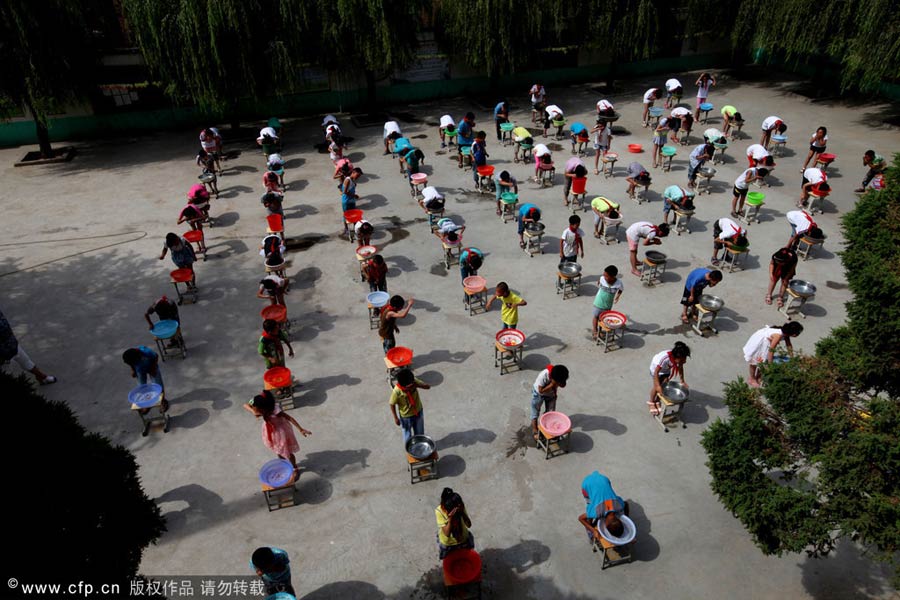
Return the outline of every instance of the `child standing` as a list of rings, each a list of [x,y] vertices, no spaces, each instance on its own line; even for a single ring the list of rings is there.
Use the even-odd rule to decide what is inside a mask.
[[[285,364],[285,358],[283,344],[288,346],[288,356],[293,358],[294,352],[288,337],[285,332],[281,330],[279,323],[271,319],[266,319],[263,323],[263,331],[258,343],[258,354],[264,358],[266,369],[277,367],[283,367]]]
[[[660,99],[662,95],[660,90],[657,88],[649,88],[643,96],[643,104],[642,123],[643,127],[649,127],[649,110],[654,104],[655,100]]]
[[[803,330],[803,325],[794,321],[785,323],[780,327],[767,326],[755,332],[749,339],[743,348],[744,357],[749,366],[749,373],[748,384],[756,389],[762,385],[760,365],[772,362],[776,348],[781,341],[785,343],[789,356],[793,356],[791,337],[797,337]]]
[[[770,279],[765,299],[766,305],[772,305],[773,293],[776,283],[780,281],[780,286],[777,298],[777,305],[780,309],[783,305],[785,292],[790,281],[795,275],[798,262],[798,258],[793,248],[789,246],[781,249],[772,255],[771,261],[769,267],[769,275]]]
[[[299,450],[299,445],[291,427],[296,427],[303,437],[308,437],[312,433],[305,429],[291,416],[283,412],[270,391],[266,390],[249,401],[244,405],[245,409],[256,417],[263,419],[262,434],[263,443],[280,458],[289,460],[295,469],[294,480],[298,471],[295,455]]]
[[[623,282],[617,277],[618,273],[617,267],[613,265],[609,265],[605,269],[602,276],[598,282],[598,291],[593,302],[592,337],[593,341],[597,339],[599,323],[599,318],[601,314],[612,309],[613,305],[618,302],[623,292],[624,288]]]
[[[263,581],[267,595],[273,595],[282,592],[295,595],[291,582],[291,574],[288,555],[284,550],[273,547],[259,547],[253,553],[251,559],[250,566]]]
[[[386,277],[388,268],[381,254],[375,254],[366,264],[363,269],[363,274],[369,285],[370,292],[382,291],[386,293]]]
[[[812,135],[810,139],[810,145],[808,154],[801,169],[801,174],[806,168],[812,159],[815,166],[815,158],[826,151],[826,147],[828,138],[826,127],[819,127]]]
[[[165,413],[168,409],[168,402],[165,396],[165,389],[157,353],[148,347],[142,345],[134,348],[130,348],[124,352],[122,356],[123,362],[131,368],[131,376],[138,379],[139,384],[144,385],[150,379],[162,388],[162,396],[160,410]]]
[[[185,268],[189,269],[193,272],[193,265],[196,260],[196,256],[192,246],[189,242],[182,237],[172,233],[167,233],[165,240],[165,245],[158,259],[162,261],[167,253],[171,253],[171,259],[177,268]],[[195,285],[195,276],[193,276],[190,282],[187,283],[188,288],[194,289]]]
[[[745,170],[734,182],[733,195],[731,214],[732,217],[738,217],[743,209],[744,205],[749,189],[749,184],[755,181],[761,181],[768,175],[769,170],[765,168],[752,167]]]
[[[590,132],[593,136],[593,147],[595,151],[595,165],[594,174],[599,175],[599,161],[602,156],[605,156],[610,149],[613,137],[609,126],[604,118],[598,117],[595,125]]]
[[[411,369],[405,368],[397,372],[396,381],[389,400],[390,411],[394,421],[402,430],[404,445],[414,435],[424,435],[424,412],[418,389],[431,389],[429,385],[415,377]]]
[[[560,239],[559,248],[560,257],[561,261],[570,262],[577,262],[578,254],[583,260],[584,256],[583,244],[584,232],[580,229],[581,217],[574,214],[569,217],[569,225],[563,232]]]
[[[558,392],[558,388],[565,388],[570,374],[566,366],[551,364],[541,371],[533,384],[531,404],[531,417],[532,431],[534,439],[538,440],[538,420],[543,406],[543,413],[555,411]]]
[[[507,282],[501,282],[496,285],[495,294],[487,301],[486,310],[489,310],[495,300],[499,300],[502,302],[501,311],[502,328],[507,329],[517,329],[518,317],[518,307],[528,305],[525,300],[510,290]]]
[[[699,121],[700,105],[707,102],[710,88],[716,85],[716,78],[709,73],[705,72],[700,75],[695,84],[698,88],[695,113],[695,120]]]
[[[683,342],[677,341],[671,350],[660,352],[653,357],[650,366],[650,371],[653,381],[650,393],[650,399],[647,403],[651,414],[657,416],[660,412],[660,404],[657,398],[657,394],[663,395],[663,386],[676,377],[680,379],[682,384],[687,387],[684,375],[684,364],[691,354],[689,347]]]
[[[382,339],[384,353],[396,346],[395,333],[399,332],[396,320],[407,316],[413,304],[413,299],[411,298],[404,307],[404,300],[402,296],[396,295],[390,298],[388,306],[380,314],[379,335]]]

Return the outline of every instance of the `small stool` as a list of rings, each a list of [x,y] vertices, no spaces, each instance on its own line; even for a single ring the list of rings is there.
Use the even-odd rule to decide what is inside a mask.
[[[697,183],[697,195],[700,195],[704,193],[708,194],[712,193],[711,185],[712,179],[717,172],[716,169],[710,168],[708,169],[700,168],[698,173],[702,179]]]
[[[271,214],[266,216],[267,226],[267,233],[272,234],[278,234],[284,241],[284,228],[283,217],[278,214]]]
[[[501,206],[501,213],[500,217],[504,224],[509,220],[515,220],[518,200],[517,194],[510,192],[504,192],[500,194]]]
[[[399,371],[404,368],[408,368],[412,361],[402,364],[397,364],[389,360],[386,355],[384,358],[384,362],[386,369],[386,378],[391,388],[393,388],[396,382],[396,376]]]
[[[508,146],[514,143],[512,131],[517,126],[513,123],[508,122],[500,124],[501,138],[501,142],[503,146]]]
[[[431,209],[426,209],[426,214],[428,215],[428,219],[429,227],[433,234],[438,229],[437,225],[438,221],[444,217],[444,208],[441,208],[437,210]]]
[[[551,436],[539,424],[538,432],[537,447],[545,452],[545,460],[564,454],[568,453],[570,448],[570,438],[571,430],[557,436]]]
[[[754,220],[758,225],[760,222],[759,215],[761,207],[765,204],[763,200],[757,198],[753,199],[749,198],[750,194],[757,194],[764,199],[765,195],[759,192],[750,192],[747,199],[745,202],[743,210],[739,216],[739,220],[743,222],[749,226]]]
[[[718,143],[713,143],[715,150],[713,154],[712,161],[713,165],[720,164],[724,164],[725,153],[729,145]]]
[[[773,157],[778,156],[783,156],[788,138],[786,135],[772,134],[769,146],[771,149],[770,153]]]
[[[344,225],[347,231],[348,241],[352,242],[356,240],[355,228],[355,224],[359,222],[363,219],[363,211],[358,209],[345,210],[343,214]]]
[[[261,487],[267,506],[269,512],[283,508],[297,505],[295,493],[296,491],[296,478],[292,482],[284,486],[276,487],[271,487],[261,483]]]
[[[464,145],[459,147],[459,152],[462,157],[462,162],[461,167],[465,170],[472,168],[472,162],[471,145]]]
[[[514,158],[514,162],[516,163],[520,162],[525,163],[531,162],[533,159],[533,144],[519,143],[519,148],[522,152],[521,159],[518,155],[518,152],[515,153]]]
[[[562,294],[562,299],[564,300],[570,298],[579,296],[579,287],[581,283],[581,273],[570,277],[557,273],[556,292],[558,294]]]
[[[822,206],[821,208],[822,200],[829,194],[825,193],[816,193],[815,191],[811,191],[809,195],[807,211],[812,215],[817,213],[821,214],[823,213]]]
[[[677,151],[675,147],[670,145],[663,145],[661,152],[663,156],[664,163],[663,170],[667,172],[671,171],[671,165],[673,158],[677,155]]]
[[[162,398],[165,396],[160,396],[159,401],[149,407],[141,408],[134,404],[131,404],[131,410],[135,412],[139,417],[142,423],[142,436],[146,437],[149,433],[150,428],[155,425],[162,425],[164,434],[169,431],[169,417],[167,412],[163,412],[162,407]],[[159,408],[159,414],[154,416],[149,416],[149,410],[154,408]]]
[[[501,344],[495,340],[495,368],[500,367],[500,375],[510,372],[514,367],[521,368],[523,364],[523,353],[524,343],[513,347],[508,347]]]
[[[293,402],[294,397],[293,393],[294,381],[290,370],[285,367],[273,367],[266,370],[263,376],[264,386],[264,390],[270,391],[278,401],[290,400]]]
[[[701,103],[699,107],[699,111],[700,115],[699,123],[704,124],[708,122],[709,113],[714,109],[714,105],[711,103]]]
[[[266,274],[273,273],[285,280],[287,283],[286,271],[285,273],[286,260],[276,265],[270,265],[266,264],[264,268]]]
[[[714,322],[717,315],[717,311],[712,311],[698,303],[694,305],[692,328],[697,334],[703,336],[705,330],[709,330],[714,334],[718,334],[718,330],[714,326]]]
[[[658,392],[656,398],[661,406],[660,414],[653,416],[665,433],[669,431],[669,425],[676,423],[681,423],[682,428],[686,428],[686,424],[681,419],[681,412],[684,402],[673,402],[666,398]]]
[[[553,185],[553,179],[555,175],[555,168],[550,164],[547,169],[543,166],[540,166],[538,171],[539,173],[537,182],[540,183],[541,187],[542,188]]]
[[[797,315],[805,319],[805,315],[801,309],[806,302],[815,296],[802,296],[793,291],[792,289],[788,288],[787,291],[787,300],[779,310],[779,311],[786,316],[789,321],[792,320],[793,316]]]
[[[360,254],[359,250],[362,246],[357,248],[356,257],[358,261],[358,264],[360,276],[360,281],[365,283],[365,267],[369,260],[374,256],[374,252],[372,253]]]
[[[675,226],[675,231],[679,237],[684,232],[691,233],[689,226],[691,218],[695,211],[691,210],[678,209],[672,208],[673,211],[676,217]]]
[[[495,185],[492,177],[495,169],[494,166],[487,165],[483,166],[480,166],[475,169],[479,177],[476,189],[481,193],[493,193],[495,190]]]
[[[602,345],[605,353],[622,347],[621,343],[624,337],[625,330],[625,326],[613,328],[609,327],[602,319],[598,319],[598,327],[597,332],[596,345]]]
[[[190,230],[184,233],[182,237],[191,244],[195,244],[194,249],[196,254],[202,254],[203,258],[203,262],[207,260],[207,251],[204,234],[202,229],[197,229],[195,230]]]
[[[455,127],[453,129],[441,128],[441,130],[444,134],[447,141],[447,147],[457,144],[454,140],[457,134]]]
[[[741,258],[750,252],[746,249],[738,251],[731,248],[725,247],[725,256],[722,265],[728,267],[728,272],[731,273],[737,268],[743,271],[742,267],[738,267]]]
[[[618,158],[617,154],[609,152],[608,151],[605,155],[601,155],[602,167],[602,172],[606,178],[613,177],[613,173],[615,164]]]
[[[407,453],[408,468],[411,484],[438,478],[438,454],[435,450],[427,459],[421,460],[415,458]]]
[[[601,239],[606,245],[613,243],[619,244],[619,238],[618,234],[622,221],[621,219],[612,219],[604,215],[602,218],[600,231]]]
[[[653,286],[661,282],[661,276],[666,272],[666,262],[658,263],[652,262],[645,257],[642,262],[640,270],[640,281],[647,286]]]
[[[459,242],[452,244],[442,241],[442,246],[444,253],[444,263],[446,268],[449,269],[453,265],[458,265],[461,248],[461,244]]]
[[[619,546],[614,545],[602,537],[595,526],[591,540],[591,547],[593,552],[601,552],[603,558],[601,571],[609,567],[632,562],[632,543]]]
[[[639,183],[635,188],[635,192],[630,193],[629,196],[630,199],[635,202],[639,205],[646,199],[646,195],[649,191],[650,183],[644,184]],[[643,191],[639,191],[638,188],[643,188]]]
[[[180,328],[180,322],[172,320],[161,320],[154,325],[150,332],[154,337],[158,352],[164,363],[167,358],[178,356],[186,359],[186,346]]]
[[[464,287],[464,308],[468,310],[470,316],[474,315],[479,310],[486,310],[487,295],[486,288],[475,291]]]
[[[367,303],[368,314],[370,330],[377,329],[380,325],[380,312],[382,308],[376,307],[369,303]]]
[[[281,329],[287,336],[290,340],[291,332],[291,324],[287,316],[287,309],[285,305],[273,305],[267,306],[261,310],[260,315],[263,320],[272,320],[278,323]]]
[[[524,252],[531,257],[538,253],[543,254],[542,238],[544,233],[543,229],[536,231],[531,231],[526,227],[523,233],[523,237],[525,244]]]
[[[562,131],[563,127],[565,126],[567,121],[564,117],[563,119],[551,121],[552,126],[557,128],[557,131],[555,135],[555,139],[559,140],[565,137]]]
[[[836,159],[836,155],[828,153],[821,153],[817,155],[815,166],[816,168],[820,168],[823,172],[827,171],[827,167]]]
[[[824,239],[817,239],[804,236],[799,241],[797,245],[797,255],[805,261],[810,257],[810,253],[815,247],[824,245]]]
[[[731,128],[730,135],[730,139],[735,142],[741,138],[741,130],[745,123],[743,120],[739,121],[735,120]]]
[[[170,272],[171,282],[175,288],[178,299],[177,304],[180,305],[187,299],[190,303],[195,303],[198,299],[198,290],[195,283],[195,274],[192,268],[180,268]],[[178,284],[184,284],[184,291]]]

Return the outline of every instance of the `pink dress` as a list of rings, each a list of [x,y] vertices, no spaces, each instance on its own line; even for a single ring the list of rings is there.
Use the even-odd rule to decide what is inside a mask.
[[[276,406],[275,410],[269,415],[264,417],[264,421],[262,427],[262,438],[265,445],[279,456],[286,458],[299,451],[299,445],[293,431],[291,422],[286,419],[279,416],[282,412],[280,408]]]

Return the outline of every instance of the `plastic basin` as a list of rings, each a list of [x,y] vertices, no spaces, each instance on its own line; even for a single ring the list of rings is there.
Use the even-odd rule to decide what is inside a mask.
[[[500,196],[501,201],[506,204],[511,204],[517,202],[518,198],[517,194],[510,192],[503,192]]]
[[[628,517],[624,515],[619,515],[619,518],[623,525],[624,531],[620,537],[614,536],[606,529],[604,520],[598,521],[597,527],[598,531],[602,537],[615,546],[621,546],[632,542],[636,536],[636,527],[633,521]]]
[[[443,562],[443,569],[445,580],[448,585],[460,585],[472,582],[477,579],[480,575],[482,567],[482,561],[480,555],[472,549],[463,548],[449,552]]]
[[[496,334],[496,339],[503,347],[512,348],[519,346],[524,343],[525,337],[524,333],[516,329],[503,329]]]
[[[585,130],[586,129],[585,125],[579,122],[576,122],[571,124],[570,128],[570,132],[573,134],[577,134]]]
[[[363,211],[359,209],[351,209],[344,212],[344,218],[347,223],[354,223],[358,222],[362,219],[363,215]]]
[[[629,144],[628,147],[628,151],[632,153],[638,153],[642,152],[642,145],[640,144]]]
[[[269,319],[281,323],[287,320],[287,310],[285,306],[281,305],[271,305],[262,309],[260,313],[261,317],[265,320]]]
[[[479,292],[485,289],[486,285],[486,279],[478,275],[466,277],[463,281],[463,286],[467,291],[474,292]]]
[[[261,468],[259,472],[259,479],[262,484],[274,488],[281,487],[287,485],[291,480],[294,474],[294,468],[288,460],[278,458],[266,462]]]
[[[460,154],[464,155],[471,155],[471,146],[467,145],[463,145],[465,146],[460,146],[459,149]]]
[[[663,112],[664,112],[662,108],[656,107],[651,107],[649,110],[649,115],[652,117],[658,117],[662,116]]]
[[[677,151],[675,147],[668,145],[662,147],[661,154],[662,152],[663,156],[670,157],[676,155]]]
[[[397,366],[405,366],[411,363],[413,356],[413,352],[410,348],[399,346],[391,349],[386,353],[387,360]]]
[[[818,155],[817,161],[823,163],[828,164],[832,162],[837,158],[835,154],[827,153],[822,153]]]
[[[539,420],[539,426],[546,436],[551,438],[560,436],[571,430],[571,422],[568,416],[560,412],[551,411],[543,414]]]
[[[419,184],[426,183],[428,178],[427,174],[423,173],[415,173],[410,176],[410,180],[415,184]]]
[[[513,130],[516,126],[514,123],[510,123],[509,122],[505,123],[502,123],[500,126],[501,131],[503,131],[508,132]]]
[[[621,312],[609,310],[604,312],[600,316],[600,320],[608,329],[618,329],[625,326],[627,322],[627,316]]]
[[[377,252],[377,247],[370,245],[363,245],[365,246],[360,246],[356,249],[356,253],[358,257],[365,259],[371,256]]]
[[[173,282],[183,283],[191,281],[193,277],[193,273],[192,269],[186,268],[181,268],[171,271],[170,276]]]
[[[265,372],[263,378],[265,383],[275,388],[282,388],[287,387],[292,383],[291,372],[287,367],[272,367]]]
[[[606,161],[613,161],[618,159],[618,154],[613,152],[607,152],[602,158]]]
[[[560,119],[562,120],[555,120],[551,121],[552,125],[556,127],[560,127],[565,125],[566,124],[566,120],[564,119]]]
[[[154,383],[149,383],[136,386],[128,393],[128,401],[139,408],[147,408],[153,406],[158,403],[163,391],[161,385]]]
[[[487,177],[492,176],[495,170],[494,166],[487,165],[483,166],[477,166],[477,172],[480,176]]]
[[[714,105],[711,103],[701,103],[700,106],[700,110],[703,111],[711,111],[714,109]]]
[[[202,241],[204,236],[202,230],[191,230],[184,233],[182,237],[189,242],[196,243]]]
[[[279,232],[283,231],[283,217],[278,214],[273,214],[266,217],[268,227],[270,231],[275,232]]]
[[[748,192],[746,201],[748,205],[755,206],[759,206],[763,205],[766,196],[763,192]]]
[[[366,298],[369,305],[376,308],[380,308],[384,306],[388,303],[390,296],[387,292],[381,291],[378,291],[367,294]]]
[[[788,139],[788,135],[774,134],[772,136],[772,140],[776,142],[786,142]]]
[[[152,335],[160,339],[169,339],[175,334],[179,327],[179,322],[174,320],[161,320],[155,324],[151,330]]]

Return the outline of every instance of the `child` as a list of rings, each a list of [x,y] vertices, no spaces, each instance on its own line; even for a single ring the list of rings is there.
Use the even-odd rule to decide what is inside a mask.
[[[619,204],[602,196],[598,196],[591,201],[591,208],[594,215],[594,238],[601,238],[606,226],[606,219],[615,220],[621,220],[621,213]]]
[[[303,437],[308,437],[312,432],[303,428],[293,417],[282,411],[271,391],[266,390],[243,405],[245,409],[256,417],[263,419],[262,438],[265,445],[276,454],[279,458],[289,460],[295,470],[291,481],[294,481],[299,473],[295,455],[299,450],[299,445],[291,427],[296,427]]]
[[[774,287],[779,280],[781,282],[777,298],[777,304],[778,308],[783,307],[785,293],[789,283],[795,275],[798,258],[793,248],[788,246],[779,250],[772,255],[771,261],[769,267],[769,275],[770,279],[765,298],[765,302],[768,306],[772,304]]]
[[[282,188],[278,174],[273,171],[267,171],[263,176],[262,181],[266,191],[266,193],[282,193]]]
[[[267,158],[267,170],[273,172],[278,175],[280,188],[284,189],[284,172],[285,162],[281,155],[277,153],[272,153]]]
[[[598,291],[593,302],[592,335],[592,339],[596,341],[598,333],[600,315],[612,309],[613,305],[619,301],[624,289],[624,285],[621,279],[617,277],[618,273],[618,269],[615,265],[610,265],[605,268],[602,276],[598,281]]]
[[[615,110],[614,106],[611,102],[606,99],[601,99],[596,103],[598,117],[603,118],[602,120],[605,122],[607,118],[615,117]]]
[[[650,371],[653,381],[650,393],[650,400],[647,402],[651,415],[660,415],[660,404],[657,398],[657,394],[663,394],[663,386],[677,376],[687,389],[684,372],[684,364],[691,354],[689,347],[684,342],[678,341],[671,350],[658,353],[653,358],[650,365]]]
[[[639,185],[647,188],[651,182],[651,178],[649,172],[639,163],[635,161],[629,164],[626,174],[626,181],[629,185],[626,192],[629,197],[634,197],[636,187]]]
[[[694,192],[690,190],[685,190],[678,186],[673,185],[666,188],[663,194],[664,204],[663,208],[664,214],[664,223],[668,223],[668,218],[669,214],[673,209],[686,210],[693,210],[693,200],[695,196]],[[673,214],[673,225],[677,220],[677,216]]]
[[[273,258],[272,265],[280,264],[283,260],[283,256],[286,250],[280,235],[273,233],[265,236],[262,240],[260,244],[259,254],[266,259],[266,263],[270,264],[269,258]],[[280,262],[273,262],[276,255],[280,260]]]
[[[150,379],[162,388],[162,396],[160,408],[161,412],[166,412],[168,409],[168,402],[165,396],[165,388],[157,353],[148,347],[142,345],[134,348],[130,348],[123,352],[122,358],[123,362],[131,368],[131,377],[138,379],[139,384],[144,385]],[[144,409],[145,413],[150,409]]]
[[[673,143],[678,143],[677,132],[672,127],[670,121],[672,117],[661,117],[654,131],[654,136],[652,140],[653,146],[653,167],[655,168],[663,166],[664,159],[662,149],[670,135]]]
[[[530,89],[529,91],[533,114],[536,113],[540,113],[545,105],[547,94],[543,85],[539,83],[535,83]]]
[[[284,296],[286,289],[286,283],[283,278],[274,273],[270,273],[259,282],[257,297],[261,299],[269,299],[271,305],[279,305],[286,306]]]
[[[662,242],[661,238],[666,237],[670,230],[669,225],[665,223],[655,226],[651,223],[646,221],[639,221],[630,225],[626,231],[626,236],[629,246],[631,270],[632,274],[640,277],[640,273],[637,268],[637,257],[638,245],[641,239],[643,239],[643,246],[660,245]]]
[[[599,164],[600,158],[610,151],[612,138],[611,129],[604,118],[598,117],[597,122],[590,132],[594,136],[593,147],[595,151],[595,165],[594,174],[599,176]]]
[[[584,178],[587,174],[587,170],[582,160],[577,157],[572,157],[565,163],[564,172],[564,202],[565,206],[569,206],[569,193],[571,189],[573,180],[576,178]]]
[[[214,193],[216,198],[219,199],[219,191],[217,187],[217,182],[216,167],[218,163],[218,159],[216,155],[208,152],[202,148],[196,158],[197,165],[201,167],[202,171],[201,176],[206,175],[211,176],[211,180],[202,182],[209,190],[209,192]]]
[[[333,179],[343,181],[343,179],[349,176],[354,168],[352,163],[348,158],[343,158],[335,163],[335,169],[333,175]],[[340,190],[341,183],[337,186]]]
[[[461,496],[450,488],[444,488],[441,495],[441,501],[435,512],[438,529],[438,537],[439,559],[444,560],[453,550],[474,548],[474,536],[469,530],[472,524]]]
[[[206,155],[211,159],[210,166],[210,172],[222,171],[219,162],[219,158],[222,152],[222,138],[217,128],[212,127],[203,129],[198,137],[201,144],[201,151],[200,155]]]
[[[266,369],[277,367],[283,367],[285,363],[284,349],[282,344],[287,345],[288,349],[288,356],[293,358],[294,352],[288,337],[285,332],[281,330],[279,323],[271,319],[266,319],[263,323],[263,331],[258,343],[258,354],[264,358]]]
[[[487,165],[487,159],[489,155],[486,150],[486,132],[480,131],[475,134],[475,138],[472,144],[471,149],[472,162],[473,166],[472,170],[474,182],[477,188],[480,178],[477,168],[482,167]]]
[[[662,95],[661,91],[657,88],[649,88],[643,96],[643,102],[642,125],[644,127],[649,127],[649,110],[654,104],[655,100],[660,99]]]
[[[815,166],[815,158],[826,151],[826,146],[828,138],[826,127],[818,127],[812,135],[810,139],[810,145],[808,154],[801,169],[801,173],[806,169],[808,164],[812,160]]]
[[[263,581],[267,595],[273,595],[281,592],[295,595],[291,582],[291,575],[288,554],[283,550],[272,547],[259,547],[252,554],[250,566]]]
[[[422,404],[418,389],[431,389],[429,385],[414,376],[413,372],[408,368],[403,368],[396,373],[396,382],[392,390],[389,400],[390,411],[396,425],[401,427],[403,438],[404,446],[413,435],[424,435],[424,417]]]
[[[666,81],[665,84],[667,95],[666,97],[665,108],[668,109],[672,108],[677,105],[681,101],[683,90],[682,84],[676,78],[671,78]]]
[[[776,348],[781,341],[785,343],[789,356],[793,357],[791,338],[796,337],[803,331],[803,325],[794,321],[785,323],[780,327],[767,326],[755,332],[749,339],[743,348],[744,357],[749,366],[749,374],[748,383],[750,387],[757,388],[762,385],[760,365],[772,362]]]
[[[455,121],[451,115],[445,114],[440,118],[439,132],[441,143],[441,148],[447,148],[447,139],[451,145],[453,143],[453,139],[456,135],[456,126]]]
[[[526,203],[519,208],[517,218],[518,233],[520,240],[520,248],[525,249],[524,234],[526,224],[539,222],[541,218],[541,211],[537,206],[531,203]]]
[[[500,125],[508,122],[508,116],[509,116],[507,104],[505,100],[501,100],[494,108],[494,115],[497,139],[498,142],[502,141],[502,135]]]
[[[196,260],[196,256],[192,245],[182,237],[170,232],[166,234],[165,243],[158,260],[163,260],[167,253],[171,253],[171,258],[176,267],[189,269],[193,272],[193,265]],[[195,285],[195,274],[191,281],[187,283],[188,288],[194,289]]]
[[[731,214],[732,217],[738,217],[743,209],[747,194],[749,190],[749,184],[755,181],[761,181],[768,175],[769,170],[765,168],[752,167],[743,171],[741,175],[734,181],[733,196]]]
[[[501,215],[501,194],[508,192],[518,194],[517,179],[506,170],[500,172],[499,176],[495,180],[496,212],[498,216]]]
[[[393,150],[392,146],[394,140],[402,136],[401,128],[398,122],[393,120],[385,123],[383,129],[384,155],[391,154]]]
[[[764,148],[768,149],[772,134],[777,131],[779,134],[783,134],[787,130],[787,126],[779,116],[769,116],[762,122],[762,133],[760,143]]]
[[[344,144],[344,139],[338,135],[333,137],[328,146],[330,160],[334,163],[343,158]]]
[[[277,151],[279,144],[279,137],[274,128],[267,126],[260,130],[259,136],[256,141],[258,145],[262,148],[263,154],[267,157],[271,154]]]
[[[559,248],[560,260],[564,262],[577,262],[578,254],[584,259],[584,247],[583,242],[584,232],[580,229],[581,217],[574,214],[569,217],[569,225],[562,233],[559,244]]]
[[[341,203],[343,212],[356,208],[356,200],[360,197],[356,192],[357,181],[363,173],[359,167],[355,167],[351,172],[343,181],[341,185]],[[344,231],[346,234],[347,228],[347,224],[344,220]]]
[[[590,140],[589,132],[583,124],[579,123],[573,123],[570,129],[570,136],[572,147],[572,155],[577,153],[584,155],[587,142]]]
[[[569,372],[566,366],[548,364],[539,374],[535,380],[532,388],[531,411],[531,420],[533,437],[537,441],[539,434],[538,421],[543,406],[543,413],[555,411],[558,393],[558,389],[566,387],[569,376]]]
[[[470,148],[474,141],[475,114],[471,112],[467,112],[463,119],[459,123],[456,129],[458,152],[458,167],[463,168],[463,162],[462,147],[469,146]]]
[[[743,123],[743,119],[741,113],[737,111],[736,107],[731,105],[722,106],[721,112],[723,119],[723,126],[722,131],[724,135],[728,135],[732,127]]]
[[[707,102],[710,88],[716,85],[716,78],[709,73],[703,72],[694,84],[698,87],[694,119],[699,121],[700,105]]]
[[[159,320],[173,320],[180,323],[180,318],[177,304],[163,295],[148,308],[145,313],[145,319],[151,331],[155,325],[150,318],[150,314],[156,314]]]
[[[19,344],[10,324],[1,311],[0,314],[0,365],[4,365],[11,361],[19,365],[22,370],[32,373],[35,377],[40,385],[47,385],[55,383],[58,381],[57,377],[44,373],[30,358],[23,347]]]
[[[690,315],[703,292],[706,287],[715,287],[723,278],[722,272],[718,270],[712,270],[704,268],[698,268],[691,271],[686,279],[682,297],[680,302],[683,307],[681,317],[682,324],[688,324]]]
[[[367,261],[363,269],[363,273],[364,277],[369,284],[370,292],[382,291],[387,292],[386,281],[386,277],[388,270],[387,266],[382,255],[377,254]]]
[[[427,186],[421,191],[422,197],[418,202],[426,212],[435,212],[439,213],[443,211],[445,204],[445,197],[433,186]]]
[[[878,154],[873,150],[869,149],[864,153],[863,162],[863,166],[868,168],[867,173],[863,180],[860,188],[854,189],[855,193],[863,193],[875,177],[883,172],[886,166],[886,162],[883,156]]]
[[[372,235],[374,231],[374,226],[368,221],[363,219],[354,224],[354,232],[357,239],[357,243],[361,246],[370,245]]]
[[[519,151],[522,150],[522,160],[525,161],[525,151],[523,146],[532,147],[534,142],[530,131],[526,127],[518,126],[513,129],[513,138],[516,145],[514,151],[514,161],[518,163],[519,157]]]
[[[487,301],[486,310],[489,310],[495,300],[499,300],[502,302],[501,311],[502,328],[507,329],[517,329],[518,317],[518,307],[528,305],[525,300],[510,290],[507,282],[499,282],[496,287],[495,294]]]
[[[412,298],[404,305],[404,297],[397,295],[391,297],[387,308],[381,311],[380,316],[379,335],[382,339],[382,343],[385,354],[396,345],[395,333],[399,332],[396,320],[407,316],[413,304]]]
[[[762,144],[754,144],[749,146],[746,153],[748,160],[748,167],[764,166],[769,167],[774,166],[774,160],[770,155],[767,149]]]
[[[706,161],[710,160],[715,152],[715,147],[711,144],[705,143],[696,146],[689,156],[688,187],[692,189],[696,187],[696,181],[699,170],[704,165]]]
[[[787,211],[786,217],[791,227],[791,236],[786,247],[795,248],[802,237],[809,237],[815,239],[824,239],[824,233],[817,225],[810,215],[804,210]]]
[[[270,191],[262,195],[260,200],[262,205],[266,208],[268,215],[277,214],[284,218],[283,203],[283,195],[277,191]]]
[[[549,128],[552,122],[559,122],[565,120],[563,110],[556,105],[549,105],[544,110],[543,136],[546,138],[548,133]],[[558,125],[557,136],[561,136],[563,125]]]
[[[745,249],[749,244],[746,231],[740,227],[732,220],[728,218],[720,218],[714,224],[713,232],[714,238],[714,250],[711,261],[712,266],[717,266],[719,263],[718,254],[720,250],[724,248],[737,249]]]
[[[462,248],[460,252],[459,262],[461,278],[464,281],[467,277],[477,275],[480,268],[483,263],[484,253],[477,248],[473,247]]]
[[[806,206],[811,189],[815,187],[821,191],[826,191],[830,190],[830,186],[826,183],[827,177],[825,173],[819,168],[808,168],[803,171],[800,199],[797,204],[798,209]]]
[[[535,166],[535,172],[534,181],[540,184],[541,178],[541,173],[545,171],[551,171],[551,176],[555,168],[549,148],[544,144],[536,144],[533,151]]]

